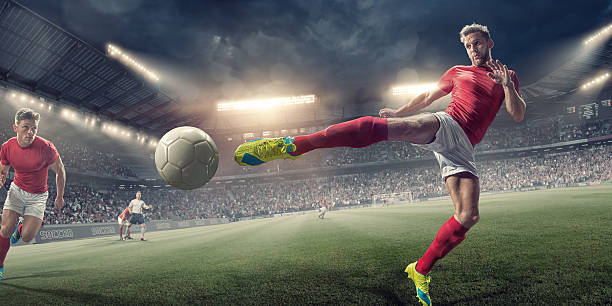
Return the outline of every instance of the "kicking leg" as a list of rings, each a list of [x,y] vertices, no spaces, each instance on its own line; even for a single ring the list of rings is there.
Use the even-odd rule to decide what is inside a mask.
[[[439,127],[439,120],[432,114],[427,113],[408,117],[398,118],[382,118],[367,116],[333,125],[321,131],[309,135],[279,138],[265,138],[241,144],[235,152],[235,161],[241,165],[255,166],[276,159],[294,159],[314,149],[338,147],[346,147],[361,148],[382,141],[388,140],[405,141],[417,144],[424,144],[432,141]]]

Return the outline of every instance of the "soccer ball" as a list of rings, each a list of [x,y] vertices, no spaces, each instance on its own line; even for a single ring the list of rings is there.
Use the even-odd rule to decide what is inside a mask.
[[[212,138],[203,131],[194,127],[184,126],[175,128],[166,133],[160,140],[157,145],[155,153],[155,162],[157,170],[161,177],[170,185],[179,189],[188,190],[194,189],[202,186],[208,182],[214,175],[218,167],[219,160],[217,147]]]

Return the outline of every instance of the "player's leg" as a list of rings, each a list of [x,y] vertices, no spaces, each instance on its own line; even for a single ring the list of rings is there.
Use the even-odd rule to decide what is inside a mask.
[[[3,209],[2,214],[0,233],[0,280],[4,279],[4,261],[5,259],[11,244],[11,240],[10,238],[13,232],[18,219],[21,215],[14,211],[7,209]]]
[[[118,218],[119,233],[120,239],[121,240],[123,240],[123,222],[122,218]]]
[[[141,240],[144,241],[145,241],[144,234],[146,230],[146,225],[147,224],[143,223],[141,225]]]
[[[455,210],[454,214],[439,230],[435,239],[423,257],[419,260],[416,268],[418,272],[424,275],[428,274],[435,262],[442,258],[465,239],[465,233],[478,222],[479,218],[478,202],[480,190],[478,178],[467,172],[463,172],[448,177],[445,182],[450,194]]]
[[[433,114],[421,114],[413,116],[400,118],[382,118],[367,116],[333,125],[321,131],[309,135],[279,138],[264,138],[242,144],[237,148],[234,158],[239,165],[255,166],[271,160],[280,159],[294,159],[314,149],[338,147],[348,147],[359,148],[371,145],[380,141],[389,140],[405,141],[417,144],[424,144],[430,142],[434,137],[439,125],[438,121]]]
[[[12,235],[16,243],[21,238],[26,243],[31,241],[37,234],[41,227],[45,209],[48,197],[48,193],[46,192],[42,194],[34,194],[23,191],[24,206],[23,223],[19,225]]]
[[[411,264],[407,267],[405,271],[414,282],[417,289],[417,296],[424,305],[431,305],[428,289],[430,280],[429,272],[435,263],[445,256],[465,239],[465,233],[479,221],[479,215],[478,204],[480,189],[478,178],[469,172],[462,172],[446,178],[445,182],[449,191],[455,210],[454,214],[439,230],[435,239],[423,256],[418,261]]]
[[[34,216],[29,215],[25,215],[23,223],[21,226],[20,235],[22,240],[27,243],[34,239],[34,238],[40,229],[42,224],[42,219]]]
[[[134,216],[133,214],[127,222],[126,235],[124,238],[127,239],[132,239],[130,234],[131,234],[130,230],[132,225],[132,223],[134,220]]]

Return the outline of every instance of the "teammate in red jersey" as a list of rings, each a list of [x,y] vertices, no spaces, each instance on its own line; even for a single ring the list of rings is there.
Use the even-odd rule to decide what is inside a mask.
[[[23,108],[16,113],[13,128],[17,135],[2,144],[0,151],[0,187],[4,184],[11,166],[15,169],[15,177],[8,191],[2,213],[2,225],[0,231],[0,280],[4,278],[4,262],[11,243],[15,243],[20,239],[27,243],[34,238],[41,227],[48,196],[47,185],[48,169],[53,170],[56,174],[57,195],[54,203],[56,211],[60,212],[64,204],[63,198],[66,176],[64,166],[54,145],[49,141],[40,137],[36,136],[41,115],[31,109]],[[16,226],[17,220],[23,215],[23,221]]]
[[[490,55],[494,44],[487,27],[477,24],[464,26],[459,35],[472,65],[451,67],[440,79],[437,88],[421,94],[399,109],[383,108],[379,113],[381,118],[365,117],[333,125],[322,131],[304,136],[277,138],[265,138],[241,144],[236,150],[234,158],[239,165],[254,166],[275,159],[295,159],[313,149],[337,147],[363,147],[385,140],[410,142],[433,152],[440,166],[441,175],[449,191],[455,210],[454,214],[439,230],[436,238],[422,257],[408,266],[405,271],[415,283],[418,297],[423,304],[430,305],[429,287],[430,279],[429,273],[434,264],[465,239],[465,233],[480,220],[478,205],[480,189],[474,154],[474,145],[480,142],[504,101],[506,110],[515,122],[523,121],[527,105],[519,95],[519,84],[517,76],[498,60],[494,61]],[[445,112],[413,114],[451,92],[452,100]]]
[[[129,229],[127,227],[129,223],[129,220],[132,214],[129,210],[129,208],[125,208],[125,209],[118,217],[119,230],[120,240],[124,240],[123,233],[123,228],[125,223],[125,225],[127,230],[127,234],[124,239],[131,239]]]
[[[326,199],[323,199],[321,202],[321,206],[319,210],[318,218],[323,219],[324,219],[326,213],[328,209],[326,202]]]

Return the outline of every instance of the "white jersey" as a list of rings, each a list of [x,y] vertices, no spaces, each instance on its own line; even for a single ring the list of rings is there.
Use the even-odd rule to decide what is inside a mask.
[[[132,199],[128,207],[131,209],[132,213],[137,214],[142,214],[143,212],[143,206],[146,205],[144,201],[136,199]]]

